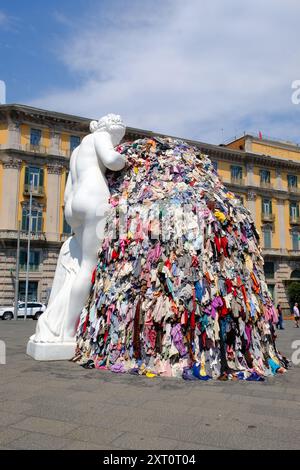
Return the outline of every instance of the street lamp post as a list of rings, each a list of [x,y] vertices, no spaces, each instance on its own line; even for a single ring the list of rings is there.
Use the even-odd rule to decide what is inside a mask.
[[[14,305],[14,320],[17,320],[18,310],[19,290],[19,274],[20,254],[20,220],[18,223],[18,229],[17,248],[16,266],[15,281],[15,286]]]
[[[24,320],[28,319],[27,318],[27,314],[28,294],[29,277],[30,257],[30,243],[31,239],[32,223],[32,201],[33,185],[33,181],[31,181],[30,186],[30,190],[29,209],[29,213],[28,234],[27,255],[26,277],[25,290],[25,307]]]

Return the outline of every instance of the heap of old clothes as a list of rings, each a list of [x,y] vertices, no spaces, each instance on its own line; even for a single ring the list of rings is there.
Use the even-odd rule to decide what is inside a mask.
[[[221,183],[210,160],[195,147],[180,140],[168,138],[152,138],[122,144],[116,149],[126,157],[126,166],[123,172],[106,174],[111,193],[110,203],[111,209],[107,219],[104,239],[100,248],[98,264],[92,277],[92,288],[86,307],[82,310],[77,336],[79,362],[85,367],[94,367],[120,373],[175,376],[190,380],[228,379],[261,380],[266,376],[285,371],[286,361],[276,349],[274,327],[277,317],[265,280],[258,233],[249,212]]]

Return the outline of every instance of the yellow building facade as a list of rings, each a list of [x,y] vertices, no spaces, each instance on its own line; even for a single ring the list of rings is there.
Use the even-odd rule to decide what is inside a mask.
[[[292,142],[277,141],[267,138],[245,135],[229,143],[224,147],[236,151],[231,157],[229,180],[227,167],[220,159],[218,163],[218,171],[224,182],[228,184],[236,193],[242,196],[245,204],[251,212],[261,235],[261,241],[265,262],[265,271],[269,288],[276,302],[280,302],[285,311],[289,310],[287,291],[288,284],[294,280],[300,281],[300,151],[300,147]],[[234,180],[237,166],[240,166],[240,179]]]
[[[16,266],[16,246],[19,226],[21,243],[20,252],[19,298],[24,298],[27,257],[26,249],[29,219],[29,206],[30,180],[33,184],[32,227],[29,284],[29,300],[47,301],[50,292],[58,255],[62,242],[70,235],[70,228],[65,222],[63,212],[63,197],[72,149],[77,146],[82,138],[88,131],[89,120],[59,113],[55,113],[19,105],[0,105],[0,274],[0,305],[11,305],[14,297]]]
[[[26,252],[28,227],[29,183],[33,182],[33,198],[29,295],[29,299],[46,302],[50,293],[58,255],[62,243],[71,232],[64,219],[63,210],[63,198],[71,152],[89,131],[90,119],[19,105],[0,105],[0,305],[11,305],[13,301],[16,276],[16,250],[19,225],[21,242],[20,256],[19,299],[23,299],[25,291],[25,272],[27,260]],[[212,145],[197,141],[190,141],[204,153],[209,155],[225,185],[240,197],[244,205],[249,208],[260,231],[265,263],[267,282],[276,302],[280,301],[285,310],[289,309],[286,293],[287,283],[300,275],[300,216],[299,212],[300,194],[300,150],[296,145],[264,139],[257,139],[252,136],[244,136],[224,146]],[[153,132],[127,127],[125,140],[153,136]]]

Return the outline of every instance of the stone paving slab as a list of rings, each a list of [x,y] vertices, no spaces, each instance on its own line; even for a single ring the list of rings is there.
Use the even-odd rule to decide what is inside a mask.
[[[86,370],[68,361],[38,362],[25,355],[26,343],[36,324],[33,320],[19,321],[0,322],[0,339],[7,343],[7,365],[0,365],[0,449],[134,449],[190,450],[217,449],[300,449],[300,366],[294,366],[285,376],[277,376],[262,383],[240,382],[187,382],[178,379],[137,377],[124,374],[120,375],[104,371]],[[278,347],[286,356],[291,356],[293,352],[291,345],[293,340],[300,339],[300,329],[294,329],[292,322],[285,321],[286,330],[278,332]]]

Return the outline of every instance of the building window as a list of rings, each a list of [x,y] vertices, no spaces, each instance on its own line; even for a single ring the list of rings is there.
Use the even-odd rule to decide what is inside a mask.
[[[36,189],[43,188],[44,182],[44,170],[41,168],[30,166],[25,168],[25,184],[26,188],[24,189],[30,188],[31,182],[32,184],[34,189]]]
[[[31,221],[32,219],[31,231],[37,233],[42,232],[43,221],[42,216],[43,216],[41,208],[35,208],[35,206],[32,210],[32,216]],[[24,231],[28,231],[29,229],[29,205],[26,205],[22,210],[22,230]]]
[[[262,199],[262,210],[263,214],[268,215],[272,214],[272,201],[269,199]]]
[[[292,242],[292,250],[297,251],[299,250],[299,232],[296,230],[291,232]]]
[[[265,169],[264,169],[260,171],[260,179],[261,183],[266,184],[270,184],[270,171]]]
[[[241,180],[243,175],[242,168],[241,166],[231,166],[231,178],[234,180]]]
[[[290,212],[290,217],[294,219],[298,217],[299,217],[299,204],[296,202],[290,202],[290,208],[289,206]]]
[[[290,278],[293,279],[300,279],[300,270],[298,269],[294,269],[296,270],[292,271]]]
[[[72,152],[76,147],[80,145],[81,140],[79,136],[77,136],[71,135],[70,138],[70,151]]]
[[[40,260],[40,252],[36,251],[30,251],[29,266],[29,270],[32,271],[37,271],[39,270]],[[22,270],[26,270],[27,268],[27,251],[22,250],[20,253],[20,269]]]
[[[38,281],[29,281],[28,286],[28,301],[32,302],[36,302],[38,299]],[[26,281],[20,281],[19,284],[19,300],[24,301],[25,301]],[[22,306],[20,306],[20,308],[25,308]]]
[[[30,131],[30,144],[36,146],[40,145],[41,138],[42,134],[42,132],[40,129],[36,129],[32,128]]]
[[[269,227],[264,227],[263,232],[264,244],[264,248],[266,249],[270,249],[272,246],[272,229]]]
[[[269,261],[265,261],[264,265],[264,269],[265,277],[269,279],[273,279],[274,277],[274,263]]]
[[[295,175],[287,175],[288,187],[291,188],[297,188],[298,184],[297,183],[297,176]]]
[[[268,289],[270,294],[273,301],[274,303],[275,301],[275,285],[273,284],[267,284]]]

